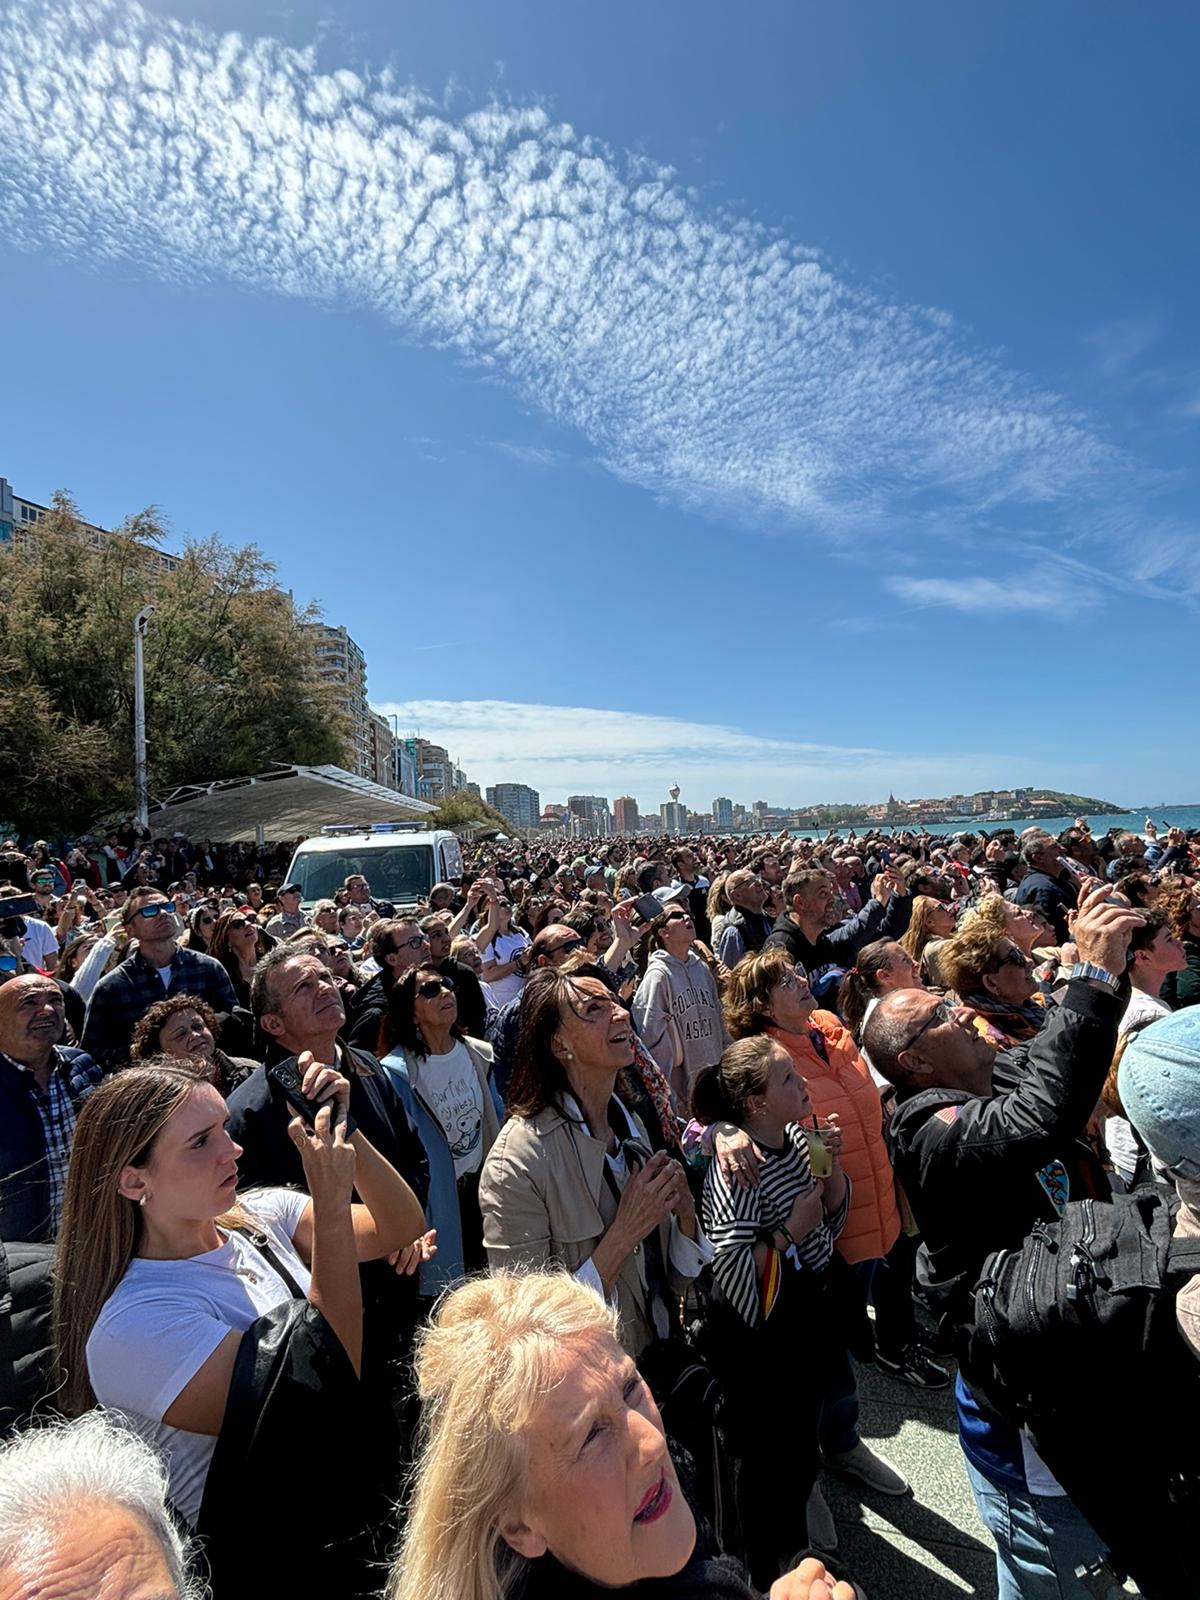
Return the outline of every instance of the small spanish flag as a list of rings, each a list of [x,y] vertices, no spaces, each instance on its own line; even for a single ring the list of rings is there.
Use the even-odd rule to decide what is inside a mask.
[[[764,1321],[769,1317],[778,1297],[782,1278],[782,1272],[779,1252],[773,1248],[768,1248],[767,1257],[760,1275],[760,1303]]]

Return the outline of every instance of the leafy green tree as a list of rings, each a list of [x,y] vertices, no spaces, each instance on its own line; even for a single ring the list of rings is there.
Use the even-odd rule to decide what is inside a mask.
[[[428,819],[428,826],[435,828],[457,829],[476,823],[498,828],[508,834],[514,832],[511,823],[483,800],[468,791],[456,792],[441,802],[435,814]]]
[[[234,776],[277,762],[336,762],[342,760],[350,731],[327,686],[318,681],[302,627],[316,614],[299,609],[274,581],[274,569],[253,546],[233,548],[214,538],[189,544],[177,566],[167,571],[155,548],[165,534],[154,507],[137,514],[112,533],[95,539],[83,526],[70,496],[59,492],[47,517],[22,532],[0,559],[0,741],[6,772],[0,809],[16,826],[50,832],[80,828],[101,816],[132,808],[133,618],[145,603],[155,604],[145,649],[147,747],[151,793],[162,794],[180,784]]]

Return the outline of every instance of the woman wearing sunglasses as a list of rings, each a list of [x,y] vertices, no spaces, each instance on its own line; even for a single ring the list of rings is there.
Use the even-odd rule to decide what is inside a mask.
[[[655,946],[647,962],[646,972],[633,998],[632,1011],[642,1040],[669,1083],[678,1111],[685,1116],[690,1102],[692,1085],[702,1069],[716,1064],[728,1042],[716,981],[711,969],[692,948],[697,933],[686,901],[687,885],[680,885],[678,892],[686,898],[670,900],[671,890],[660,890],[656,897],[665,901],[663,914],[651,924],[651,934]]]
[[[188,916],[188,928],[180,943],[182,947],[210,954],[210,945],[218,919],[211,906],[205,904],[193,909]]]
[[[512,925],[512,904],[508,895],[489,883],[488,894],[482,922],[473,936],[482,957],[482,980],[489,984],[498,1005],[503,1005],[520,994],[528,971],[530,936],[522,929]]]
[[[221,912],[212,931],[208,952],[225,967],[236,992],[239,1005],[248,1008],[250,983],[257,960],[270,948],[271,940],[261,931],[253,912],[244,906]]]
[[[968,929],[943,943],[939,951],[939,968],[946,983],[963,1004],[975,1010],[975,1025],[988,1041],[1000,1050],[1032,1039],[1044,1025],[1047,1014],[1037,990],[1033,961],[1012,938],[984,925]]]
[[[420,1292],[432,1297],[486,1263],[478,1193],[482,1165],[497,1136],[505,1113],[492,1081],[493,1052],[489,1043],[467,1036],[459,1021],[454,979],[424,963],[403,973],[392,987],[377,1046],[381,1063],[416,1127],[426,1154],[429,1170],[428,1219],[438,1238],[437,1253],[420,1268]]]

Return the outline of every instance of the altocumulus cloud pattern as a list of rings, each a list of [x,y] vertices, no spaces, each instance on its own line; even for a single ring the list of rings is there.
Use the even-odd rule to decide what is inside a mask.
[[[1077,501],[1111,475],[1116,455],[1065,403],[968,348],[944,313],[892,304],[839,277],[814,253],[747,220],[706,209],[666,171],[612,152],[534,107],[487,106],[454,120],[392,73],[320,72],[313,52],[162,20],[115,0],[13,5],[0,20],[0,169],[10,237],[29,247],[136,260],[173,277],[218,274],[285,294],[374,309],[413,338],[445,347],[507,381],[524,400],[580,434],[607,469],[660,495],[710,511],[778,519],[847,535],[926,507],[931,491],[948,508]]]

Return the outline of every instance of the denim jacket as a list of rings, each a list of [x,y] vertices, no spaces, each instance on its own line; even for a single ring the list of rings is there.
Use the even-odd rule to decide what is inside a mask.
[[[421,1295],[433,1297],[462,1280],[465,1272],[460,1211],[454,1161],[440,1119],[428,1106],[421,1095],[421,1059],[410,1059],[398,1048],[381,1059],[381,1065],[415,1125],[428,1159],[429,1189],[426,1210],[430,1226],[437,1229],[437,1255],[420,1267],[419,1286]],[[492,1047],[483,1041],[469,1037],[463,1040],[481,1081],[483,1112],[482,1159],[486,1159],[504,1118],[503,1104],[491,1080]]]

